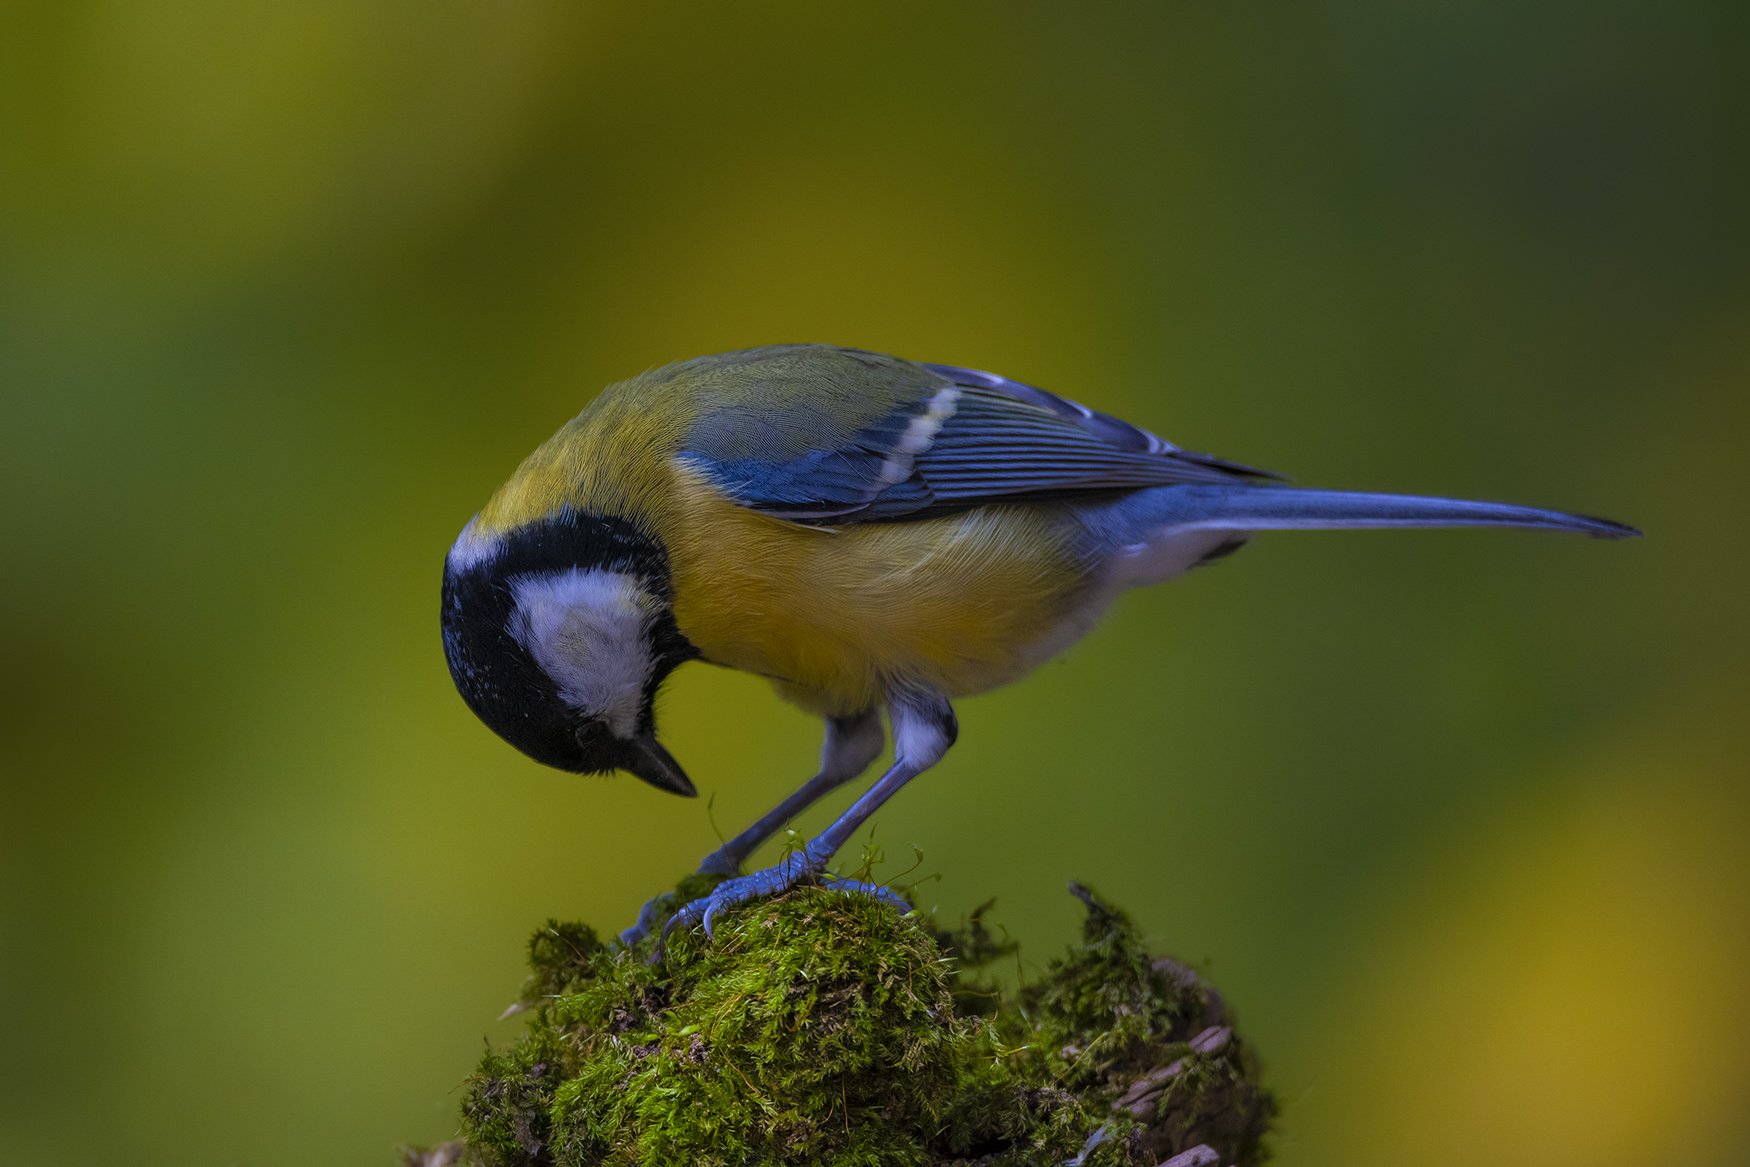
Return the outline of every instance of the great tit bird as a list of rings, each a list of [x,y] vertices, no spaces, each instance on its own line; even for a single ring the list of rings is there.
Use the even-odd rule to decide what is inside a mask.
[[[827,862],[895,791],[939,760],[958,736],[951,700],[1013,682],[1085,635],[1119,591],[1161,581],[1234,552],[1259,529],[1526,526],[1619,539],[1639,532],[1610,520],[1489,502],[1292,488],[1271,473],[1190,450],[1054,394],[989,373],[818,344],[763,347],[682,361],[611,386],[533,453],[463,529],[447,556],[442,589],[442,635],[450,670],[464,701],[494,732],[539,763],[582,774],[625,770],[669,793],[694,796],[694,786],[655,735],[654,700],[666,676],[694,658],[768,677],[781,697],[826,719],[819,773],[752,827],[705,859],[700,870],[734,876],[675,914],[669,925],[710,924],[720,909],[824,875]],[[742,862],[799,811],[863,771],[883,749],[882,709],[895,738],[892,767],[831,826],[774,868],[739,877]],[[641,936],[653,918],[650,905],[624,939]]]

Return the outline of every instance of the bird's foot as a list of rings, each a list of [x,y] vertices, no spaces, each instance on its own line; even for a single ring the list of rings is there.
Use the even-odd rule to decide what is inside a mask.
[[[663,918],[676,907],[677,892],[666,892],[653,897],[642,906],[635,924],[619,933],[618,938],[623,946],[632,947],[644,939]],[[740,875],[740,858],[726,846],[714,851],[701,862],[696,872],[696,876],[730,878]],[[681,891],[686,890],[684,883]]]
[[[663,893],[647,901],[642,907],[635,923],[618,934],[619,943],[628,948],[633,947],[647,935],[660,917],[665,907],[675,898],[673,893]]]
[[[826,874],[825,867],[831,856],[831,852],[819,852],[811,845],[785,857],[772,867],[754,873],[724,880],[709,895],[689,902],[667,922],[663,932],[664,939],[676,928],[689,928],[702,924],[708,937],[714,938],[713,922],[721,912],[760,897],[780,894],[802,883],[815,882],[836,891],[869,895],[903,913],[911,911],[913,906],[885,885]]]

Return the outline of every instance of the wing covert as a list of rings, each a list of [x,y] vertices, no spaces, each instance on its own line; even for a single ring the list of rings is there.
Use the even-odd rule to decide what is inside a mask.
[[[913,389],[907,400],[844,442],[780,462],[753,458],[709,459],[695,452],[684,455],[741,506],[794,522],[825,525],[925,519],[994,503],[1036,501],[1181,483],[1214,483],[1280,476],[1182,449],[1149,432],[1037,388],[980,371],[942,365],[910,365],[933,375],[931,384]]]

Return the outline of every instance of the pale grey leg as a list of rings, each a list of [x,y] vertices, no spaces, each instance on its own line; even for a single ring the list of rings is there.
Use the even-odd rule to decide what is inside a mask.
[[[890,697],[889,710],[895,738],[895,762],[888,772],[828,828],[799,851],[770,868],[723,882],[707,897],[688,904],[668,922],[665,932],[702,923],[709,935],[713,917],[722,910],[760,896],[780,893],[800,882],[820,876],[835,853],[852,838],[872,814],[905,783],[940,760],[957,736],[957,722],[946,699],[938,693],[911,693]],[[885,887],[848,880],[830,880],[829,887],[875,895],[903,911],[910,906]]]
[[[877,709],[849,717],[827,719],[819,773],[748,829],[706,857],[697,870],[709,874],[738,875],[742,863],[778,830],[824,795],[860,775],[881,751],[885,740]],[[644,905],[635,924],[621,933],[619,939],[628,946],[635,943],[646,934],[660,912],[662,897],[655,897]]]
[[[826,794],[861,774],[882,750],[884,736],[878,712],[872,710],[850,718],[827,718],[819,773],[745,831],[706,857],[700,865],[699,872],[737,876],[744,861],[793,818]]]

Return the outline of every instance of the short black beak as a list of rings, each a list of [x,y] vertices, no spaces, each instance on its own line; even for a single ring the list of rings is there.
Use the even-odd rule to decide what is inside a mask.
[[[644,734],[625,743],[628,748],[623,767],[647,783],[671,793],[687,797],[697,797],[697,791],[677,762],[652,734]]]

